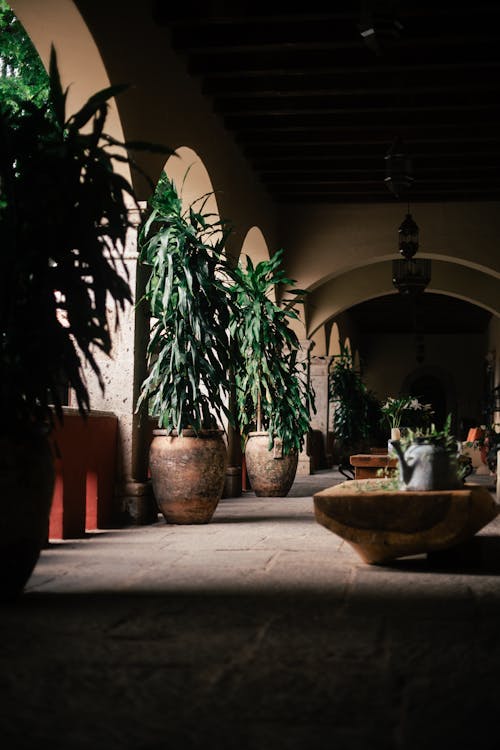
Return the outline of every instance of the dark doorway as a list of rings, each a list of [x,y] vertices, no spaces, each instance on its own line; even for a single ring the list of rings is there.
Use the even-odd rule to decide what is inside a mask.
[[[448,412],[446,391],[441,381],[433,375],[421,375],[411,382],[408,391],[424,403],[431,403],[434,411],[432,419],[438,429],[442,428],[445,422]]]

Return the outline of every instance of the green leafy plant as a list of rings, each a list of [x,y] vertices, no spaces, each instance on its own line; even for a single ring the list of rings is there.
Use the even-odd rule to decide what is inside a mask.
[[[306,364],[298,360],[301,349],[299,340],[289,324],[290,319],[298,319],[297,307],[304,299],[305,291],[291,288],[296,282],[287,277],[282,267],[283,249],[279,249],[270,260],[258,262],[255,266],[247,255],[245,265],[241,261],[233,271],[232,292],[235,302],[231,325],[231,333],[236,343],[237,354],[234,367],[236,386],[238,422],[244,448],[249,432],[265,430],[269,432],[269,450],[273,447],[276,438],[282,441],[282,450],[285,455],[294,450],[298,451],[302,448],[310,422],[310,414],[315,408],[314,393],[307,381]],[[288,294],[279,305],[272,298],[272,291],[288,286]]]
[[[464,446],[474,448],[479,448],[490,471],[497,472],[497,454],[500,449],[500,423],[493,423],[490,425],[481,425],[472,431],[476,436],[474,440],[468,440],[464,441]]]
[[[347,348],[341,345],[341,353],[334,360],[329,379],[329,397],[335,408],[333,435],[339,442],[342,450],[361,447],[369,442],[379,440],[379,428],[381,416],[381,410],[378,398],[366,385],[363,380],[360,372],[355,369],[352,356]]]
[[[152,320],[148,352],[149,373],[142,385],[137,407],[138,412],[147,402],[150,414],[158,420],[158,427],[181,434],[184,428],[196,430],[214,428],[226,418],[231,423],[232,416],[228,407],[230,356],[229,324],[232,299],[228,289],[227,274],[231,271],[224,253],[225,245],[230,229],[227,223],[205,210],[210,194],[200,197],[185,210],[174,183],[164,173],[151,200],[151,212],[139,233],[140,261],[150,273],[143,299],[148,305]]]
[[[459,444],[456,437],[451,432],[451,419],[452,415],[448,414],[442,429],[437,429],[435,425],[431,423],[430,427],[426,427],[413,429],[409,428],[406,433],[400,440],[401,447],[405,450],[411,443],[424,444],[428,444],[440,446],[452,455],[456,455],[459,449]]]
[[[443,449],[449,456],[451,466],[459,479],[462,480],[469,475],[471,467],[469,458],[460,456],[460,444],[456,437],[451,431],[451,424],[452,414],[448,414],[442,429],[436,428],[435,424],[425,427],[418,427],[414,429],[409,428],[399,442],[404,453],[412,444],[423,445],[433,445]],[[399,465],[395,475],[399,478]]]
[[[418,397],[408,395],[399,397],[388,397],[381,409],[383,417],[388,424],[390,428],[398,428],[402,423],[409,427],[416,426],[415,422],[420,422],[420,427],[425,427],[433,412],[431,404],[425,404],[420,401]]]
[[[0,227],[3,259],[0,283],[0,393],[3,429],[10,429],[12,423],[47,423],[51,428],[55,417],[62,422],[61,384],[73,388],[81,415],[85,415],[90,408],[85,372],[88,366],[95,374],[104,391],[104,383],[95,351],[111,354],[113,318],[115,326],[119,325],[120,314],[132,300],[123,254],[127,230],[134,224],[134,212],[138,207],[132,185],[113,168],[117,160],[134,166],[126,151],[133,144],[120,144],[104,132],[109,99],[123,91],[127,86],[114,86],[94,94],[73,116],[66,117],[67,90],[62,90],[55,50],[52,48],[48,100],[42,106],[27,100],[21,109],[0,107]]]

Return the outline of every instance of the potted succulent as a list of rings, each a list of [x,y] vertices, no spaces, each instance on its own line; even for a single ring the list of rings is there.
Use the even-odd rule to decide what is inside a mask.
[[[237,353],[234,372],[236,385],[237,419],[250,483],[257,496],[287,496],[295,477],[299,454],[309,428],[311,410],[315,408],[313,392],[307,380],[306,363],[299,361],[300,343],[289,323],[290,319],[298,317],[296,306],[304,299],[303,290],[289,288],[289,296],[278,305],[270,296],[275,288],[294,286],[295,281],[286,277],[282,268],[283,250],[279,249],[270,260],[262,261],[254,265],[247,255],[245,266],[241,261],[234,270],[232,292],[235,298],[235,310],[231,324],[231,332],[235,340]]]
[[[166,522],[181,524],[206,523],[210,521],[222,495],[227,461],[227,450],[223,435],[223,422],[233,420],[228,407],[230,356],[229,328],[231,301],[226,278],[229,267],[224,251],[230,229],[225,221],[207,211],[208,193],[184,209],[175,184],[164,173],[150,202],[151,213],[139,231],[140,261],[150,273],[142,303],[147,304],[152,321],[148,350],[148,374],[142,384],[136,411],[145,411],[156,420],[158,427],[153,434],[149,460],[153,492]]]
[[[409,429],[404,437],[398,440],[390,440],[398,458],[399,468],[399,475],[398,480],[400,489],[411,491],[430,491],[460,489],[463,485],[464,474],[468,471],[466,466],[459,461],[460,447],[456,438],[451,432],[451,414],[449,414],[442,429],[437,429],[434,424],[424,428]]]
[[[95,350],[110,354],[112,342],[108,307],[114,308],[116,321],[121,310],[133,300],[122,257],[127,229],[132,225],[132,208],[138,208],[131,185],[114,170],[115,157],[131,164],[128,157],[104,131],[108,100],[126,87],[118,86],[96,93],[74,116],[66,117],[66,91],[62,90],[55,52],[51,51],[49,97],[42,105],[27,100],[18,108],[0,106],[0,227],[4,257],[0,285],[0,399],[2,411],[0,493],[6,500],[2,512],[4,532],[0,541],[0,562],[2,597],[20,594],[36,563],[45,540],[54,482],[54,459],[50,433],[55,424],[63,421],[62,386],[73,389],[80,414],[85,416],[91,407],[84,373],[90,368],[104,388]]]

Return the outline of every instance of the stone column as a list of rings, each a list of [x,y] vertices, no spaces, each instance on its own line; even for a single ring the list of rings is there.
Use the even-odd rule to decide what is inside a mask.
[[[329,454],[328,441],[328,432],[330,428],[330,411],[331,411],[329,399],[329,369],[333,356],[311,356],[310,361],[310,383],[315,392],[316,414],[312,415],[311,422],[311,429],[321,433],[323,448],[323,457],[325,464],[325,468],[331,468],[333,457]]]
[[[103,394],[94,377],[88,373],[88,385],[92,409],[111,411],[117,416],[119,425],[118,434],[116,483],[115,495],[116,515],[121,515],[124,521],[139,524],[146,524],[157,520],[158,513],[148,478],[148,453],[153,425],[146,415],[135,415],[135,408],[142,381],[146,371],[146,350],[149,337],[149,318],[145,306],[139,305],[136,309],[135,302],[142,297],[147,273],[137,264],[137,229],[131,229],[128,233],[124,256],[130,287],[135,301],[120,316],[120,327],[113,333],[113,346],[111,357],[97,356],[105,385],[105,390]],[[113,320],[113,312],[110,311],[110,325]]]
[[[311,458],[308,452],[309,448],[309,440],[307,434],[306,436],[304,446],[299,456],[296,476],[307,476],[314,472],[314,468],[311,463]],[[306,376],[308,387],[310,387],[310,352],[315,343],[311,339],[300,340],[301,348],[298,357],[298,362],[306,362]]]

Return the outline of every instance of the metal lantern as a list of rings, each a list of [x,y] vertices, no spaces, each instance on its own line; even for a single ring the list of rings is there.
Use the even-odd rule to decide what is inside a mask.
[[[408,212],[398,231],[399,235],[399,252],[406,260],[410,260],[417,252],[419,245],[419,230],[418,226],[412,217]]]
[[[427,259],[416,260],[416,259],[393,260],[392,265],[393,285],[399,292],[405,296],[414,296],[419,294],[424,291],[431,279],[431,261]]]

